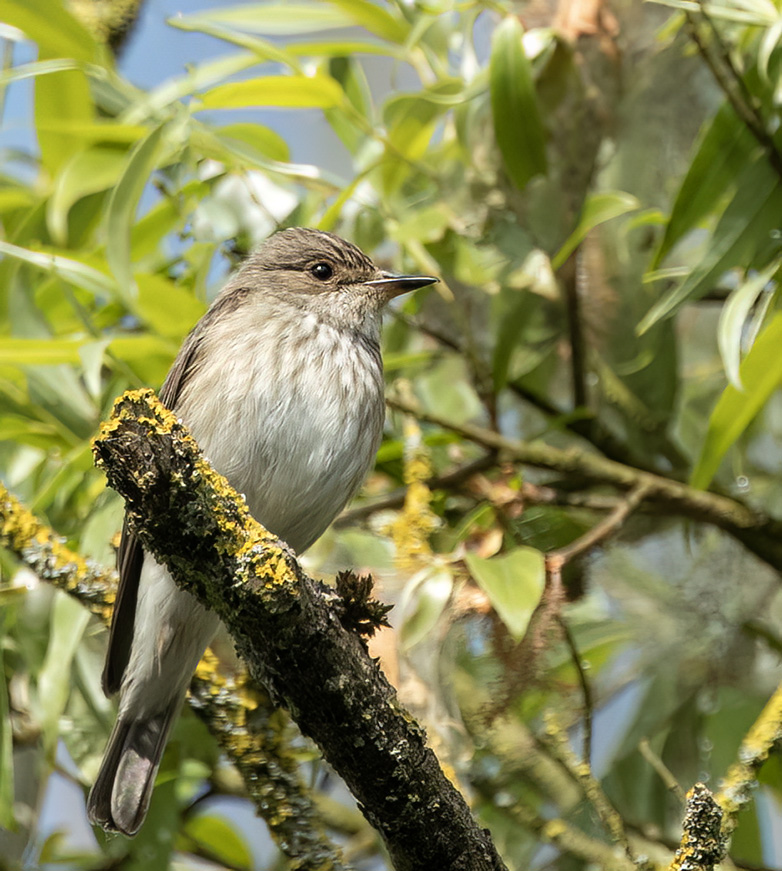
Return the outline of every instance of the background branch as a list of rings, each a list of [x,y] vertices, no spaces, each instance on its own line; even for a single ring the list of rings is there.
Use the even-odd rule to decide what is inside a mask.
[[[394,397],[387,400],[391,407],[416,415],[418,419],[457,433],[483,447],[498,452],[501,459],[547,469],[593,482],[612,486],[622,490],[631,490],[643,487],[646,501],[667,512],[717,526],[730,534],[777,571],[782,570],[782,522],[727,496],[695,489],[683,483],[610,460],[580,448],[561,449],[539,442],[527,442],[510,439],[492,431],[469,423],[459,424],[425,412],[416,404]]]

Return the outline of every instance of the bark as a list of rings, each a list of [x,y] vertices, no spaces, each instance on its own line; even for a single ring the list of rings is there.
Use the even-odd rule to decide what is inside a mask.
[[[352,791],[368,821],[382,834],[397,871],[498,871],[505,868],[486,830],[477,825],[463,797],[445,776],[433,752],[426,745],[425,732],[399,704],[396,693],[366,649],[363,639],[343,626],[346,608],[336,592],[304,575],[291,551],[253,520],[243,501],[204,459],[183,425],[148,391],[136,391],[123,396],[93,444],[97,462],[106,472],[110,485],[125,497],[131,523],[145,546],[168,566],[177,583],[219,614],[254,678],[264,682],[274,697],[289,710],[304,734],[310,736]],[[355,614],[344,622],[355,624]]]

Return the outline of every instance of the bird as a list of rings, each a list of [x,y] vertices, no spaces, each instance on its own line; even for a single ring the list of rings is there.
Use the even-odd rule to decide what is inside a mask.
[[[381,270],[357,246],[331,233],[311,228],[289,228],[273,234],[245,260],[186,338],[160,390],[160,400],[186,424],[207,458],[243,497],[256,520],[300,554],[314,543],[358,490],[372,464],[382,436],[385,411],[380,331],[383,308],[394,296],[436,283],[436,276],[396,274]],[[106,830],[134,836],[145,820],[162,755],[197,663],[218,629],[219,619],[174,582],[167,569],[145,551],[125,518],[118,551],[119,580],[102,680],[106,695],[119,694],[118,715],[87,802],[88,819]]]

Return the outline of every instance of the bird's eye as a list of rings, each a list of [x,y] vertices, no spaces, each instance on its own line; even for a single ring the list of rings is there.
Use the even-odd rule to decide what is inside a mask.
[[[325,281],[332,277],[333,273],[333,270],[330,264],[326,262],[318,262],[312,266],[310,271],[314,277],[321,281]]]

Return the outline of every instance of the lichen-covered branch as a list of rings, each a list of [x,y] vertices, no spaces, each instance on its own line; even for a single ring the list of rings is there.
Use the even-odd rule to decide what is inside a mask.
[[[668,871],[708,871],[723,861],[727,853],[730,836],[737,826],[739,813],[751,799],[759,770],[774,748],[782,742],[782,685],[780,685],[742,741],[737,754],[737,761],[729,768],[715,797],[703,784],[696,784],[687,795],[682,842]]]
[[[782,742],[782,683],[769,700],[761,713],[742,741],[737,756],[737,760],[729,769],[721,783],[716,799],[724,814],[722,825],[723,836],[729,836],[737,826],[739,812],[751,798],[752,789],[755,785],[758,772],[772,750]]]
[[[116,591],[117,579],[115,572],[84,558],[67,547],[62,539],[43,523],[0,483],[0,546],[13,554],[41,579],[50,583],[77,599],[107,625],[110,619]]]
[[[643,490],[644,503],[663,511],[717,526],[738,540],[777,571],[782,571],[782,522],[751,508],[739,501],[723,495],[695,489],[681,482],[611,460],[581,448],[560,449],[541,442],[526,442],[508,438],[491,430],[467,423],[460,424],[426,413],[415,404],[398,398],[388,399],[389,406],[414,415],[420,420],[460,434],[466,439],[498,453],[500,460],[521,463],[569,475],[588,483],[608,485],[621,490]]]
[[[710,871],[724,859],[727,849],[727,839],[721,831],[722,811],[707,787],[697,782],[687,793],[682,839],[673,861],[669,867],[669,871]]]
[[[329,841],[309,794],[297,772],[292,749],[286,739],[280,720],[283,715],[265,694],[251,683],[243,669],[229,677],[217,673],[215,657],[206,655],[191,684],[188,701],[241,774],[249,796],[282,851],[295,863],[292,867],[318,871],[338,871],[345,868],[339,849]],[[109,622],[116,589],[117,573],[83,558],[66,547],[61,539],[0,484],[0,545],[16,556],[40,578],[73,596],[105,623]]]
[[[301,780],[297,756],[289,739],[292,726],[286,713],[273,704],[267,693],[251,680],[244,669],[229,675],[220,673],[216,658],[208,650],[192,679],[188,699],[191,707],[204,722],[241,775],[250,798],[267,824],[276,842],[292,862],[291,867],[308,871],[340,871],[347,868],[339,850],[327,837],[321,817]]]
[[[383,836],[397,871],[431,868],[449,871],[498,871],[505,868],[487,832],[477,825],[463,797],[445,776],[417,723],[400,706],[395,692],[367,651],[363,640],[340,623],[340,597],[303,574],[293,554],[252,518],[244,502],[205,460],[182,424],[158,402],[151,390],[128,393],[116,403],[112,419],[103,426],[94,446],[97,463],[107,472],[109,483],[125,497],[130,523],[146,548],[167,565],[175,580],[221,617],[254,678],[261,681],[289,710],[304,734],[313,738],[356,797],[366,818]]]

